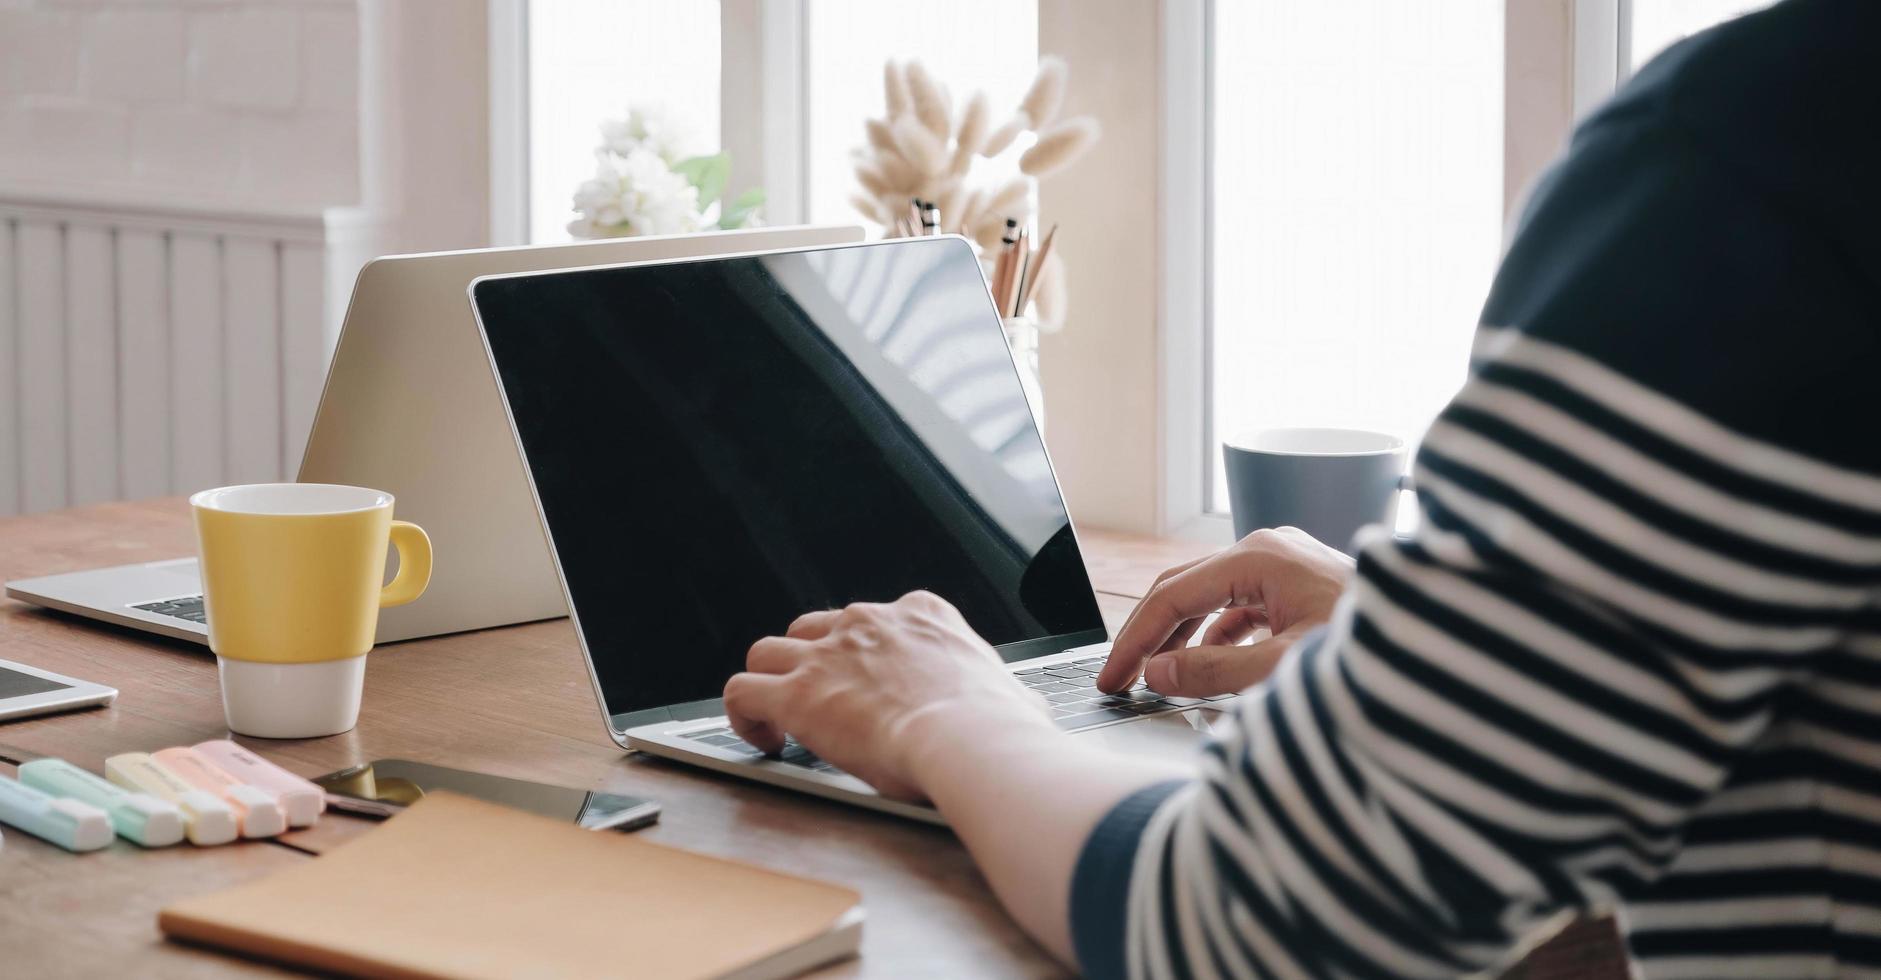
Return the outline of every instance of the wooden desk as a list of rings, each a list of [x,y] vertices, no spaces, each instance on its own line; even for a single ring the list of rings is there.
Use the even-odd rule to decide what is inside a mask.
[[[847,884],[863,892],[868,918],[861,958],[828,971],[831,976],[1056,976],[1064,972],[1004,914],[962,847],[946,831],[624,753],[608,737],[567,620],[394,644],[371,655],[360,725],[342,736],[304,741],[242,740],[291,770],[310,776],[378,758],[399,757],[656,799],[666,808],[660,824],[642,832],[663,842]],[[0,858],[0,944],[8,976],[189,976],[277,972],[267,966],[163,942],[155,927],[156,910],[173,900],[253,878],[310,858],[278,842],[251,842],[200,850],[185,847],[145,853],[121,841],[102,853],[72,856],[19,832],[8,832]],[[225,737],[215,664],[204,648],[0,601],[0,656],[117,687],[122,693],[113,707],[0,724],[0,770],[11,775],[10,761],[53,754],[98,772],[107,755]],[[186,504],[171,498],[0,520],[0,580],[189,554],[195,548]],[[1158,571],[1203,551],[1194,544],[1087,531],[1082,536],[1107,622],[1117,625]],[[1569,930],[1516,969],[1523,977],[1623,976],[1609,928],[1596,924]],[[370,822],[330,813],[309,836],[328,844],[370,829]],[[621,915],[632,915],[631,896],[623,896]]]

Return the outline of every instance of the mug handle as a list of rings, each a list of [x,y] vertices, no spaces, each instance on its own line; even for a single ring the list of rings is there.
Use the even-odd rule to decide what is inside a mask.
[[[431,543],[425,531],[417,525],[403,521],[393,520],[390,526],[388,539],[399,555],[399,569],[393,580],[381,590],[380,607],[390,607],[406,604],[420,597],[427,587],[432,572],[433,558]]]

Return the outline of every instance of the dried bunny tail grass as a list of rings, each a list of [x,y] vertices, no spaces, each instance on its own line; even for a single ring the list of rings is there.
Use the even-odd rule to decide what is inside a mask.
[[[896,149],[890,125],[882,119],[870,118],[864,121],[869,144],[880,152],[893,153],[900,152]]]
[[[910,61],[906,67],[907,90],[913,113],[937,140],[945,140],[951,132],[951,106],[946,90],[929,75],[920,61]]]
[[[1001,248],[1005,218],[991,211],[983,211],[971,229],[963,229],[981,248],[983,253],[990,255],[996,253]]]
[[[955,140],[956,145],[948,172],[955,176],[962,176],[966,173],[972,156],[984,145],[990,120],[990,103],[984,92],[977,92],[969,101],[963,110]]]
[[[937,137],[913,117],[904,116],[894,121],[891,131],[895,144],[901,155],[923,176],[930,176],[939,172],[944,164],[945,148]]]
[[[983,214],[1002,223],[1007,218],[1019,218],[1029,213],[1028,200],[1031,188],[1030,181],[1024,177],[1013,177],[988,196],[982,208]]]
[[[970,146],[973,152],[977,152],[983,144],[988,132],[991,119],[990,101],[984,92],[976,92],[963,111],[957,136],[957,142]]]
[[[936,205],[943,222],[947,221],[960,205],[966,195],[960,180],[950,177],[937,182],[928,191],[925,198]]]
[[[907,161],[898,154],[882,154],[874,163],[885,182],[888,190],[887,197],[904,197],[913,193],[923,181],[923,176]]]
[[[985,195],[980,189],[973,189],[961,194],[956,211],[942,211],[943,221],[949,229],[964,235],[970,233],[983,210]]]
[[[1056,117],[1064,98],[1068,73],[1067,64],[1058,56],[1047,56],[1040,59],[1036,77],[1022,100],[1021,108],[1032,121],[1034,126],[1043,127],[1049,125]]]
[[[883,73],[883,82],[885,105],[885,117],[891,120],[906,113],[910,104],[910,96],[906,75],[902,66],[892,59],[884,62]]]
[[[944,174],[947,179],[956,180],[964,179],[970,170],[971,155],[956,148],[955,152],[945,168]]]
[[[1060,253],[1054,250],[1038,273],[1040,278],[1033,302],[1040,331],[1053,334],[1063,329],[1068,302],[1066,287],[1066,276]]]
[[[1064,122],[1040,132],[1037,142],[1023,153],[1019,162],[1021,172],[1036,177],[1042,177],[1062,169],[1077,160],[1095,143],[1101,132],[1099,125],[1092,117],[1078,117]]]
[[[887,196],[890,190],[888,182],[878,164],[871,162],[858,163],[855,172],[856,180],[867,193],[876,197]]]
[[[854,209],[865,218],[877,224],[886,225],[891,223],[884,221],[880,206],[876,199],[864,194],[855,194],[850,197],[849,202]]]
[[[985,143],[978,152],[983,156],[989,158],[997,156],[1010,146],[1019,135],[1032,127],[1032,120],[1022,108],[989,135]]]

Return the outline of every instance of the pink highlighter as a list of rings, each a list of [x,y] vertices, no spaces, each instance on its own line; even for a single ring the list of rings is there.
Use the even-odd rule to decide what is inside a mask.
[[[235,811],[243,838],[260,838],[278,835],[286,829],[286,818],[277,796],[263,789],[246,783],[221,769],[204,756],[187,747],[179,746],[160,750],[151,754],[159,763],[193,786],[211,793],[222,799]]]
[[[275,794],[285,812],[289,826],[299,828],[313,825],[326,807],[326,794],[319,786],[264,759],[232,740],[209,740],[194,746],[194,751],[240,781]]]

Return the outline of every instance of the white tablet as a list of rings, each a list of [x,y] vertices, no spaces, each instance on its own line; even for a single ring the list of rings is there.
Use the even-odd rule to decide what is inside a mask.
[[[84,707],[110,704],[118,694],[115,689],[9,661],[0,660],[0,721]]]

